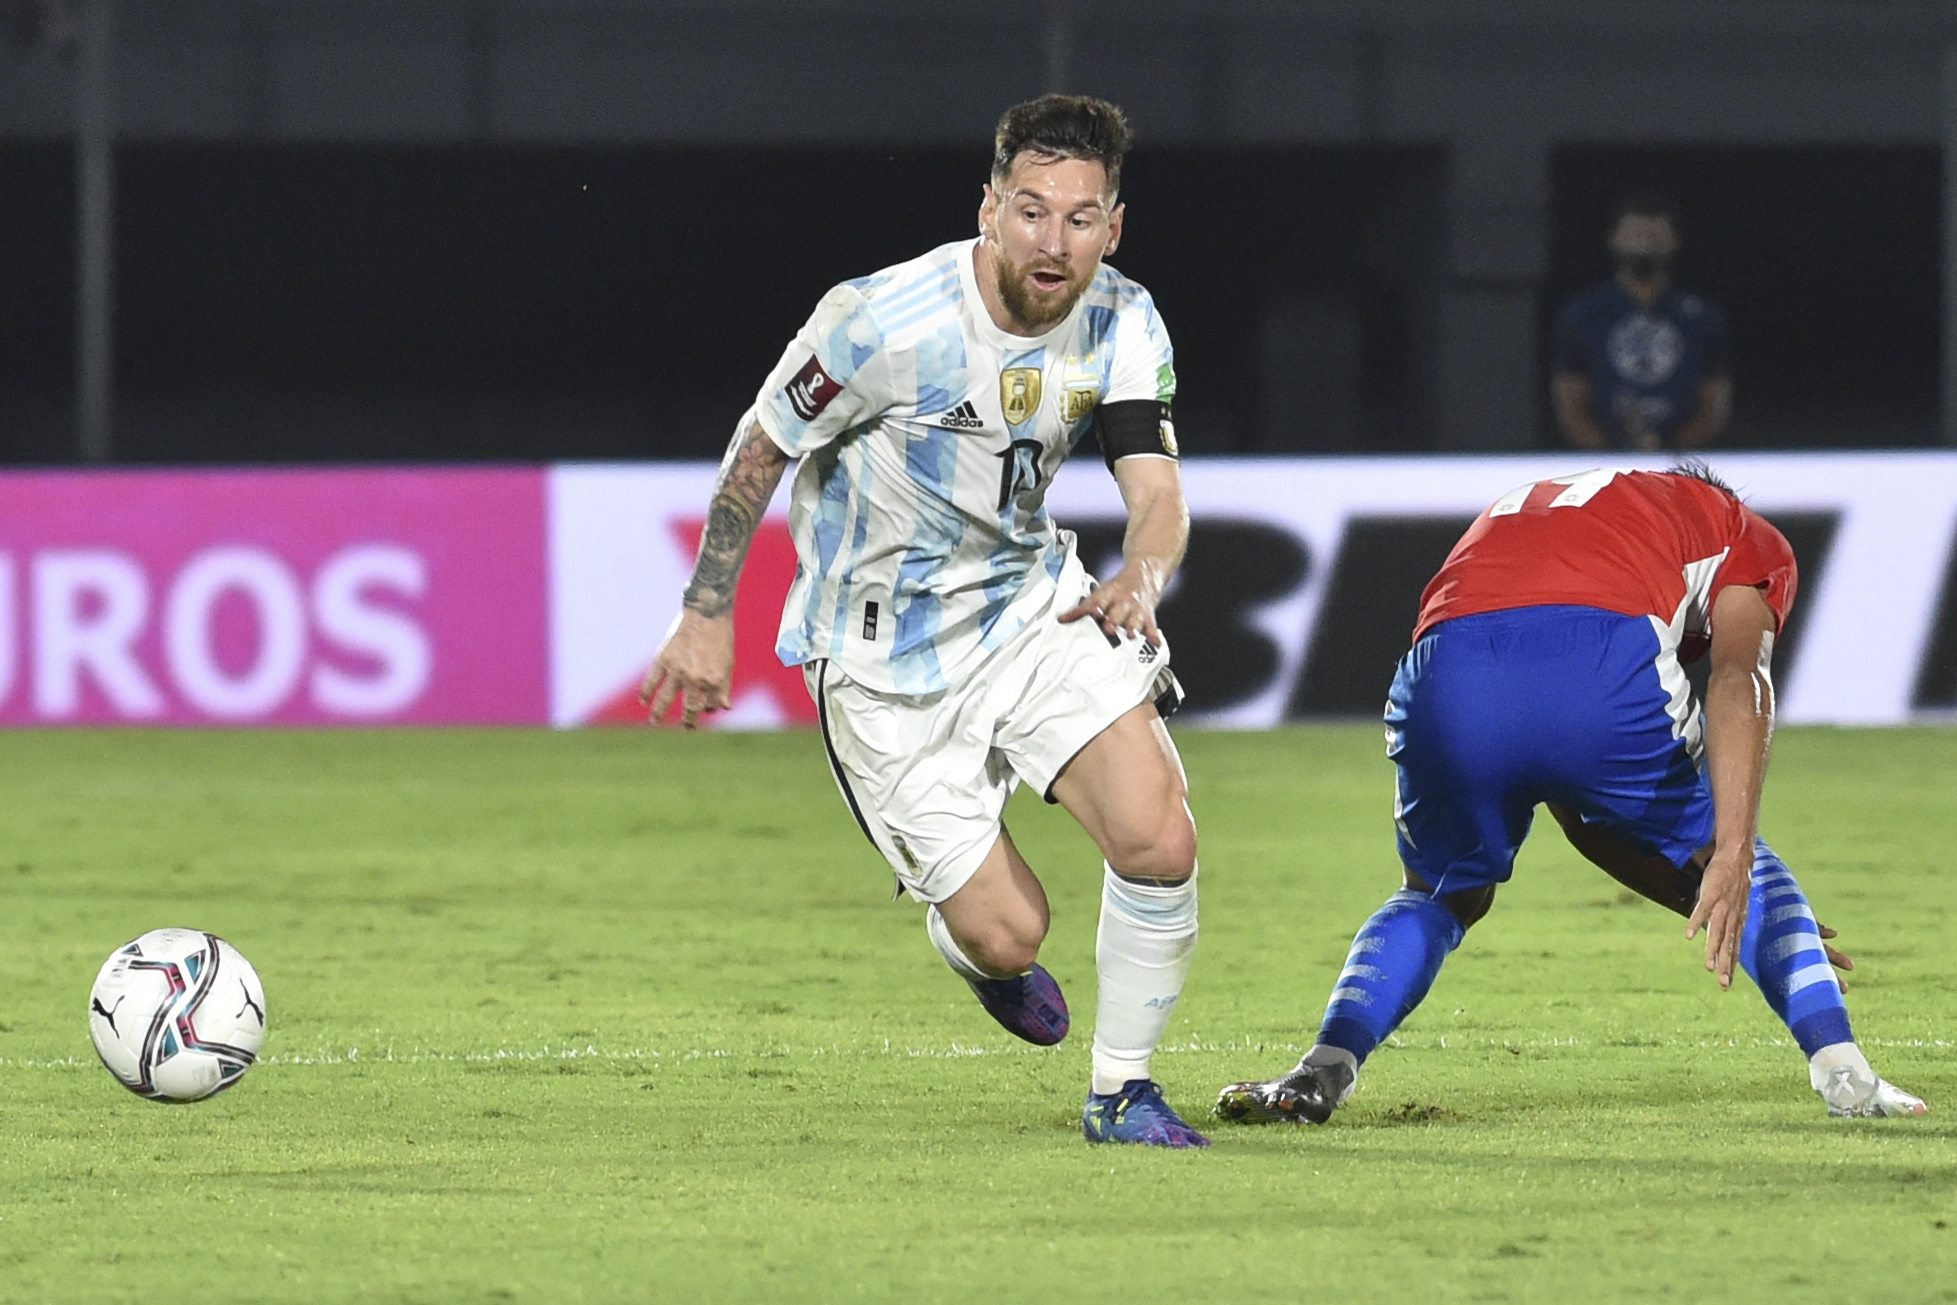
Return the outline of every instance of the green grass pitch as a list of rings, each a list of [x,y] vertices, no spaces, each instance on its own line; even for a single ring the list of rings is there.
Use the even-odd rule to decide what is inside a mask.
[[[4,733],[0,749],[0,1301],[885,1301],[1957,1301],[1957,876],[1957,731],[1787,731],[1780,736],[1763,825],[1859,964],[1850,1006],[1877,1069],[1932,1103],[1924,1120],[1831,1121],[1806,1086],[1804,1064],[1746,980],[1720,995],[1673,918],[1578,863],[1545,818],[1496,905],[1330,1127],[1218,1128],[1204,1154],[1087,1147],[1077,1132],[1092,1014],[1098,858],[1064,815],[1020,794],[1010,823],[1053,895],[1055,926],[1044,959],[1073,998],[1077,1030],[1060,1049],[1031,1050],[996,1029],[941,963],[845,813],[811,734],[686,737],[671,733]],[[1312,1033],[1352,932],[1394,885],[1388,768],[1375,727],[1181,735],[1203,842],[1203,936],[1192,981],[1157,1067],[1172,1102],[1195,1116],[1225,1081],[1283,1070]],[[125,1093],[94,1061],[84,1018],[89,981],[112,947],[150,927],[206,927],[238,943],[264,976],[273,1024],[264,1060],[233,1093],[192,1107],[160,1107]]]

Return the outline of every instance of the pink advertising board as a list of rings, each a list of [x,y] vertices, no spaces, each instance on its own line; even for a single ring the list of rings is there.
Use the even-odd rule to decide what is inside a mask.
[[[0,723],[23,725],[104,724],[220,724],[545,723],[549,716],[543,469],[49,471],[0,475]]]

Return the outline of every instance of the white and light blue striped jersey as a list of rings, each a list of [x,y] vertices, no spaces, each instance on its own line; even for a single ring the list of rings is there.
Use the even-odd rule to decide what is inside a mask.
[[[790,345],[746,416],[801,464],[792,486],[790,513],[799,566],[784,612],[776,651],[786,665],[828,658],[856,682],[880,691],[920,695],[958,685],[1044,605],[1074,541],[1070,532],[1057,531],[1043,504],[1050,479],[1091,425],[1095,407],[1106,402],[1173,399],[1175,385],[1170,340],[1145,289],[1104,265],[1068,316],[1041,337],[1019,337],[998,329],[980,299],[973,266],[974,240],[965,240],[831,290]]]

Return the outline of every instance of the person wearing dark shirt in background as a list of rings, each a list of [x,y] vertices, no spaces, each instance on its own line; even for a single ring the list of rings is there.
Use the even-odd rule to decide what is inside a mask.
[[[1731,403],[1725,318],[1715,305],[1672,286],[1670,270],[1679,242],[1672,205],[1653,195],[1632,195],[1619,206],[1607,242],[1617,270],[1611,280],[1569,302],[1558,320],[1551,391],[1552,406],[1562,440],[1575,448],[1692,449],[1710,445],[1726,427]]]

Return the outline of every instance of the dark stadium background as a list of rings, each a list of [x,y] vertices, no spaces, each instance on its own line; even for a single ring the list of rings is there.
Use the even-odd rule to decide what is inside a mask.
[[[1071,0],[994,5],[834,0],[815,5],[427,0],[360,6],[312,0],[178,0],[117,7],[111,87],[115,136],[113,461],[143,463],[712,457],[763,371],[823,288],[971,231],[992,119],[1004,104],[1059,83],[1126,103],[1142,141],[1129,170],[1130,238],[1116,262],[1153,289],[1175,334],[1183,385],[1180,431],[1191,453],[1383,452],[1544,447],[1552,438],[1542,383],[1550,324],[1567,295],[1607,273],[1600,242],[1609,204],[1626,187],[1661,188],[1681,203],[1686,239],[1678,280],[1723,305],[1732,323],[1737,410],[1728,446],[1903,448],[1940,443],[1945,216],[1940,158],[1954,90],[1939,63],[1957,22],[1937,4],[1574,4],[1253,5]],[[0,2],[0,461],[42,465],[76,459],[75,146],[85,0]]]
[[[786,341],[828,285],[970,233],[989,155],[982,140],[961,147],[544,147],[145,142],[123,146],[119,161],[119,460],[221,462],[712,457]],[[1431,354],[1443,230],[1444,152],[1433,147],[1142,147],[1128,166],[1129,237],[1114,262],[1150,287],[1174,333],[1183,394],[1180,428],[1191,453],[1417,450],[1436,446]],[[1554,156],[1551,254],[1541,296],[1544,330],[1567,295],[1608,274],[1599,235],[1624,184],[1664,185],[1687,214],[1679,279],[1722,304],[1733,322],[1739,417],[1730,443],[1746,446],[1921,445],[1937,441],[1939,168],[1931,150],[1869,147],[1570,147]],[[55,462],[71,456],[64,410],[74,379],[72,151],[64,142],[0,140],[0,218],[7,297],[0,323],[0,414],[9,462]],[[1303,314],[1305,334],[1288,345],[1281,323]],[[1312,312],[1351,327],[1310,332]]]

